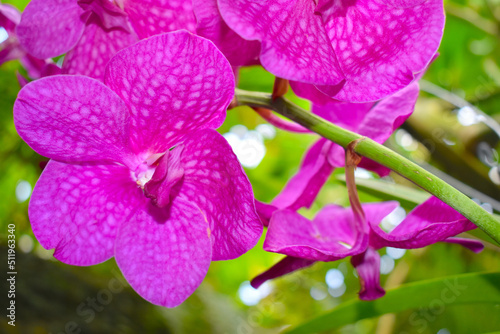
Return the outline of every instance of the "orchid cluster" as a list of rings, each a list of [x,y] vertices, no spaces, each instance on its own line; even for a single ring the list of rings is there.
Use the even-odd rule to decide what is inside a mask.
[[[176,307],[192,294],[203,280],[212,261],[235,259],[255,246],[267,225],[264,250],[287,255],[283,260],[251,281],[254,286],[320,261],[334,261],[348,257],[360,275],[362,300],[376,299],[385,294],[379,282],[380,259],[377,250],[383,247],[418,248],[438,242],[457,243],[477,252],[483,248],[479,242],[452,237],[477,226],[434,196],[413,210],[394,231],[382,231],[379,223],[399,205],[396,201],[357,205],[356,194],[350,194],[352,209],[327,204],[311,222],[297,212],[311,206],[334,169],[347,167],[344,148],[322,137],[308,150],[298,171],[270,204],[255,201],[251,184],[232,149],[216,130],[224,121],[227,109],[238,104],[235,75],[239,67],[261,65],[276,77],[281,88],[291,86],[295,94],[312,102],[312,114],[382,144],[412,113],[419,92],[417,81],[436,55],[444,27],[443,0],[134,0],[32,0],[21,15],[9,5],[0,4],[0,23],[9,37],[0,45],[0,63],[19,58],[31,79],[20,91],[14,106],[14,122],[19,135],[34,151],[51,159],[41,174],[30,201],[29,217],[35,236],[45,249],[55,249],[54,257],[67,264],[85,266],[98,264],[113,257],[130,285],[148,302],[168,307]],[[263,110],[259,110],[278,128],[299,132],[309,131]],[[359,165],[384,177],[391,170],[373,161],[363,159]],[[279,99],[284,93],[277,87],[272,98]],[[63,55],[56,63],[51,59]]]

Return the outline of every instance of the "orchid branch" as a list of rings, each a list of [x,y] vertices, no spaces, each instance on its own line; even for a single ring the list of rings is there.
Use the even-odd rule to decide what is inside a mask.
[[[386,147],[368,138],[342,128],[331,123],[294,104],[285,98],[272,98],[271,94],[236,89],[236,99],[239,105],[246,105],[252,107],[262,107],[271,109],[310,130],[346,148],[352,141],[359,140],[355,148],[355,152],[360,155],[379,163],[387,167],[416,184],[452,207],[459,212],[484,231],[500,245],[500,222],[493,216],[465,195],[442,180],[419,166]]]

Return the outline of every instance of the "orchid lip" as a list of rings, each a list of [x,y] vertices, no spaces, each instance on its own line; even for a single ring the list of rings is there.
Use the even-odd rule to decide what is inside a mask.
[[[143,189],[144,189],[145,184],[151,180],[157,167],[157,161],[166,153],[159,153],[155,154],[152,154],[147,157],[142,163],[141,162],[133,172],[131,169],[131,176],[135,183]]]

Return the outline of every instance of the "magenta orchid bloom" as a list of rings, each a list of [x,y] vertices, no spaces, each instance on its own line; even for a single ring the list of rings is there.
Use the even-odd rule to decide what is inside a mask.
[[[19,60],[23,66],[27,71],[29,76],[36,79],[45,76],[57,74],[60,72],[60,68],[55,65],[50,59],[39,59],[31,55],[24,50],[20,44],[16,32],[16,28],[21,19],[21,14],[16,8],[10,5],[0,3],[0,27],[2,27],[7,35],[6,39],[0,42],[0,65],[8,61],[15,60]]]
[[[104,83],[86,76],[53,76],[30,83],[21,90],[14,107],[14,121],[19,134],[35,151],[52,159],[47,165],[35,187],[29,207],[29,216],[35,236],[46,249],[55,248],[54,256],[61,261],[73,265],[94,265],[114,257],[128,282],[145,299],[155,304],[171,307],[181,304],[201,283],[212,260],[223,260],[236,258],[254,246],[260,237],[263,228],[256,213],[251,185],[226,140],[214,130],[224,122],[226,108],[234,95],[234,77],[229,63],[210,41],[183,31],[148,38],[116,54],[107,65]]]
[[[62,68],[63,73],[87,75],[98,79],[103,80],[105,66],[114,54],[139,40],[161,33],[184,29],[194,32],[195,26],[195,20],[190,1],[145,0],[32,0],[28,5],[23,13],[17,32],[22,45],[30,54],[40,58],[54,57],[66,53]]]
[[[437,50],[442,37],[445,19],[442,0],[383,1],[379,0],[290,0],[286,1],[272,0],[265,1],[243,0],[218,0],[220,11],[227,25],[245,39],[259,41],[263,44],[259,60],[268,71],[281,78],[313,85],[326,94],[339,100],[354,102],[365,102],[378,100],[394,93],[406,86],[414,80],[415,74],[423,70],[431,60]]]
[[[390,136],[412,113],[419,93],[418,83],[414,82],[402,90],[376,103],[348,103],[332,100],[323,106],[313,105],[313,113],[335,124],[364,136],[368,137],[379,143],[385,142]],[[310,207],[320,190],[335,168],[344,166],[345,157],[344,148],[322,137],[307,152],[297,174],[290,179],[285,187],[272,203],[274,207],[282,209],[287,208],[294,210],[304,207]],[[367,159],[363,159],[359,166],[376,172],[380,175],[386,175],[390,173],[388,169]],[[269,213],[263,215],[269,217]]]
[[[257,41],[249,41],[242,38],[226,25],[222,18],[218,8],[217,0],[193,0],[193,9],[197,20],[196,33],[199,35],[211,40],[228,59],[232,66],[236,67],[241,66],[254,65],[259,63],[258,58],[260,51],[260,43]]]
[[[476,226],[436,197],[432,197],[415,208],[395,229],[386,234],[379,226],[382,219],[398,206],[398,202],[385,202],[362,205],[367,222],[363,224],[356,220],[351,209],[332,205],[324,207],[311,222],[292,210],[278,210],[272,216],[264,244],[264,250],[288,255],[283,260],[253,280],[252,285],[257,287],[267,280],[272,279],[311,265],[317,261],[334,261],[351,256],[351,262],[355,266],[361,281],[360,299],[371,300],[384,296],[385,292],[380,285],[380,259],[377,250],[383,247],[392,247],[406,249],[420,248],[439,242],[457,243],[477,253],[483,249],[482,243],[478,241],[451,237],[461,233],[476,228]]]

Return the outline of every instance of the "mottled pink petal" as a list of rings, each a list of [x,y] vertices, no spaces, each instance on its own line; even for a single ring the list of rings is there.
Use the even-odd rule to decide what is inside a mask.
[[[316,261],[286,256],[286,257],[269,269],[263,273],[255,277],[251,282],[251,286],[256,289],[268,280],[280,277],[293,272],[300,269],[310,266],[316,262]]]
[[[191,1],[153,0],[124,0],[123,3],[125,12],[127,13],[134,29],[140,39],[146,38],[157,34],[174,31],[181,29],[185,29],[191,32],[195,32],[196,20],[194,15]]]
[[[334,261],[358,253],[366,248],[368,239],[359,231],[355,230],[351,211],[341,207],[331,206],[327,206],[321,212],[312,222],[295,212],[290,210],[280,210],[275,212],[271,219],[264,244],[264,250],[284,254],[289,256],[312,260],[323,261]]]
[[[339,4],[333,0],[329,0],[327,5],[321,3],[318,9],[323,20],[327,32],[341,68],[346,78],[345,86],[336,94],[335,88],[317,87],[328,95],[333,96],[337,99],[355,102],[373,101],[389,95],[401,89],[410,83],[414,78],[414,74],[423,70],[431,60],[438,48],[443,33],[444,21],[443,2],[439,0],[430,0],[420,3],[396,2],[399,8],[388,6],[383,0],[363,0],[343,2]],[[413,4],[414,6],[402,8],[401,4]]]
[[[131,28],[128,19],[127,14],[118,6],[114,3],[108,0],[77,0],[78,4],[86,11],[90,11],[95,15],[92,15],[93,19],[100,23],[103,28],[107,30],[117,28],[126,32],[131,32]]]
[[[27,6],[22,15],[20,24],[17,27],[17,34],[22,46],[27,52],[36,57],[42,59],[58,56],[70,50],[77,42],[83,32],[87,16],[75,0],[32,0]]]
[[[312,204],[320,190],[331,174],[334,169],[329,163],[326,158],[326,154],[329,150],[332,143],[324,139],[320,139],[307,152],[298,172],[288,182],[284,188],[272,202],[271,204],[276,207],[281,209],[288,208],[292,210],[296,210],[302,207],[308,207]]]
[[[88,22],[86,28],[76,46],[69,51],[65,56],[62,69],[64,74],[79,74],[89,76],[104,81],[105,67],[110,59],[120,50],[136,42],[138,37],[121,29],[104,30],[98,21],[96,17],[91,17]]]
[[[154,304],[169,307],[174,307],[180,304],[193,293],[202,281],[208,270],[211,260],[210,230],[207,223],[199,209],[194,205],[180,198],[176,198],[168,210],[160,209],[152,205],[137,211],[128,221],[124,222],[119,232],[116,242],[116,261],[124,276],[135,291],[145,299]],[[164,221],[161,217],[169,219]]]
[[[181,163],[184,169],[184,180],[178,195],[197,205],[204,214],[210,226],[212,236],[213,248],[212,255],[214,260],[224,260],[236,258],[255,246],[263,231],[263,227],[257,214],[255,208],[253,193],[250,183],[235,155],[226,140],[214,130],[202,130],[190,136],[183,142],[184,146]]]
[[[368,246],[368,249],[363,253],[352,257],[351,260],[352,265],[356,268],[360,279],[361,289],[359,293],[359,298],[362,300],[373,300],[381,297],[385,295],[385,291],[380,284],[380,257],[376,250]]]
[[[344,78],[338,64],[320,16],[314,14],[315,4],[312,0],[301,0],[281,1],[277,0],[259,1],[237,0],[219,0],[219,6],[221,14],[228,26],[245,39],[262,41],[260,60],[262,64],[268,71],[281,78],[309,83],[328,85],[342,85]]]
[[[130,138],[132,147],[137,154],[146,153],[162,153],[180,141],[184,136],[206,128],[217,128],[224,121],[226,109],[233,98],[235,83],[230,64],[211,42],[184,31],[180,31],[151,37],[123,50],[113,57],[108,65],[105,77],[106,84],[118,94],[131,108],[131,131]]]
[[[122,222],[126,221],[134,209],[134,204],[140,202],[144,195],[131,178],[129,169],[123,166],[115,165],[75,165],[62,163],[51,160],[45,168],[33,191],[29,207],[29,217],[34,234],[43,247],[47,249],[56,248],[54,257],[65,263],[75,265],[93,265],[104,261],[112,257],[114,253],[115,238],[119,227]]]
[[[197,22],[196,31],[197,35],[204,37],[212,41],[225,56],[233,66],[244,66],[257,64],[260,51],[260,43],[257,41],[249,41],[242,38],[229,28],[222,18],[218,9],[217,0],[193,0],[194,11]]]
[[[52,76],[33,81],[24,87],[20,92],[14,106],[14,122],[19,135],[38,153],[53,159],[69,162],[86,161],[93,161],[106,162],[116,161],[131,164],[131,153],[128,147],[128,130],[129,112],[127,107],[115,93],[98,81],[87,77],[79,76]]]
[[[482,242],[478,240],[469,239],[463,238],[451,237],[446,239],[442,242],[458,244],[474,252],[475,253],[480,253],[484,248],[484,246]]]
[[[378,226],[380,222],[370,221],[372,232],[370,236],[370,244],[377,248],[385,247],[387,246],[406,249],[419,248],[441,241],[445,240],[460,233],[476,228],[476,226],[451,207],[434,196],[415,208],[391,233],[386,233]]]

